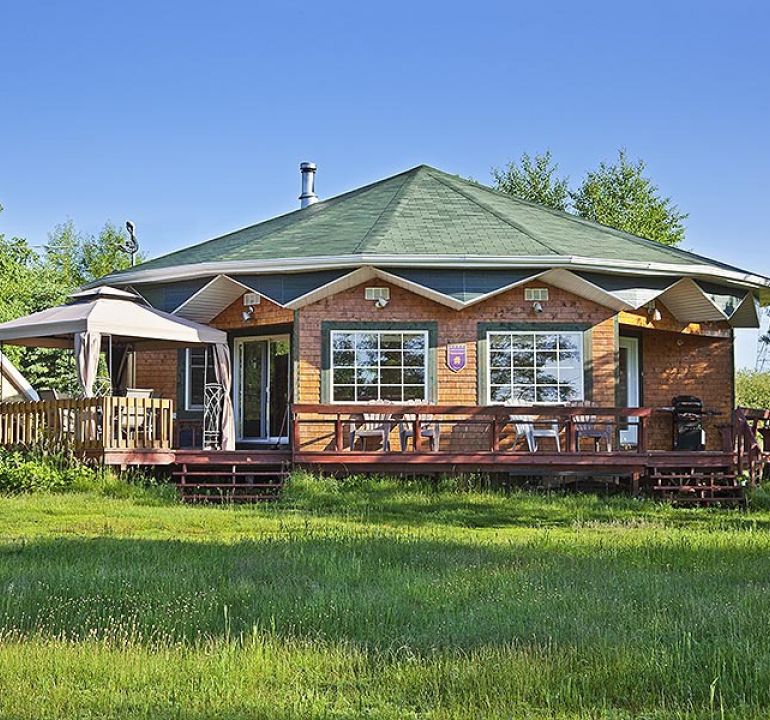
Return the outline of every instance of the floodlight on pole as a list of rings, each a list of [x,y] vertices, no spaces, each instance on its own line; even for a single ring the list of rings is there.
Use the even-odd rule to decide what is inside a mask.
[[[129,239],[119,248],[124,252],[129,255],[131,268],[135,266],[135,261],[136,255],[139,249],[139,244],[135,234],[135,225],[131,220],[127,220],[125,224],[126,228],[129,234]]]

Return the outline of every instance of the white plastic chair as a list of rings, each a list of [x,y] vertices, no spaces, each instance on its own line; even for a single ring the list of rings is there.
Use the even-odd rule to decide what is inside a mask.
[[[514,450],[518,440],[522,437],[526,439],[527,445],[530,452],[535,452],[537,449],[537,444],[533,433],[532,416],[518,415],[510,415],[508,420],[512,423],[516,433],[514,438],[513,445]]]
[[[147,426],[145,434],[148,438],[152,438],[154,429],[153,426],[153,415],[151,410],[147,409],[143,412],[137,412],[133,413],[129,412],[128,406],[119,406],[119,411],[115,421],[118,423],[118,431],[127,439],[136,438],[141,431]],[[154,391],[153,389],[134,388],[126,388],[125,393],[125,398],[147,399],[151,398]]]
[[[558,422],[553,422],[543,427],[537,427],[535,423],[537,422],[536,417],[531,415],[523,415],[511,414],[508,419],[514,426],[516,433],[514,440],[514,447],[519,438],[525,437],[530,452],[536,452],[538,449],[537,438],[550,438],[555,441],[557,452],[561,452],[560,431]],[[508,403],[514,407],[520,403]]]
[[[430,414],[424,414],[420,416],[421,425],[420,430],[422,438],[428,438],[430,442],[431,451],[436,453],[439,449],[440,437],[440,424],[434,420],[434,416]],[[414,424],[417,418],[417,414],[404,414],[399,424],[399,436],[401,451],[407,451],[408,443],[410,438],[414,441]]]
[[[362,447],[365,442],[365,438],[372,437],[379,438],[384,452],[390,451],[390,435],[392,424],[392,413],[363,413],[363,424],[355,420],[351,421],[350,430],[349,446],[351,450],[355,449],[356,442],[360,439],[362,442]]]
[[[612,451],[612,447],[613,429],[611,425],[599,423],[597,415],[576,415],[572,417],[575,424],[575,435],[577,451],[580,452],[580,441],[581,437],[590,438],[594,440],[595,451],[599,450],[600,442],[605,441],[608,453]],[[588,403],[583,403],[583,405],[588,405]]]

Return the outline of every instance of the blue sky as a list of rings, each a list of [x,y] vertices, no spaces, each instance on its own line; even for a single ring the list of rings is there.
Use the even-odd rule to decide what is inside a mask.
[[[78,2],[3,2],[0,26],[0,205],[0,231],[42,244],[53,225],[70,218],[83,230],[95,232],[107,221],[135,220],[144,252],[157,255],[297,207],[299,161],[312,160],[319,164],[318,192],[327,197],[423,162],[486,182],[491,168],[521,154],[550,148],[565,174],[577,182],[586,170],[625,146],[632,157],[642,157],[660,188],[689,214],[685,247],[770,276],[770,226],[767,207],[770,188],[770,61],[766,52],[769,4],[761,2],[611,2],[487,3],[483,2],[291,3],[262,2],[167,3],[135,1],[130,3]],[[739,365],[753,363],[754,337],[743,332],[738,345]]]

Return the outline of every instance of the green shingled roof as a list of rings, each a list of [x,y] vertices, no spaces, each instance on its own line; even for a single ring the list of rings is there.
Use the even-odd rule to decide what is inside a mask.
[[[692,254],[639,238],[513,197],[421,164],[405,172],[310,206],[152,260],[134,268],[132,272],[202,263],[361,255],[417,256],[544,257],[573,256],[614,260],[688,265],[694,263],[728,267]]]

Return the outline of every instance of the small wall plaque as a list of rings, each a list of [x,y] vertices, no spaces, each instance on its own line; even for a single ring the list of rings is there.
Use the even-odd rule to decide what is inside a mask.
[[[467,359],[466,344],[462,343],[463,344],[447,344],[447,356],[446,361],[448,368],[454,372],[459,372],[465,368]]]

